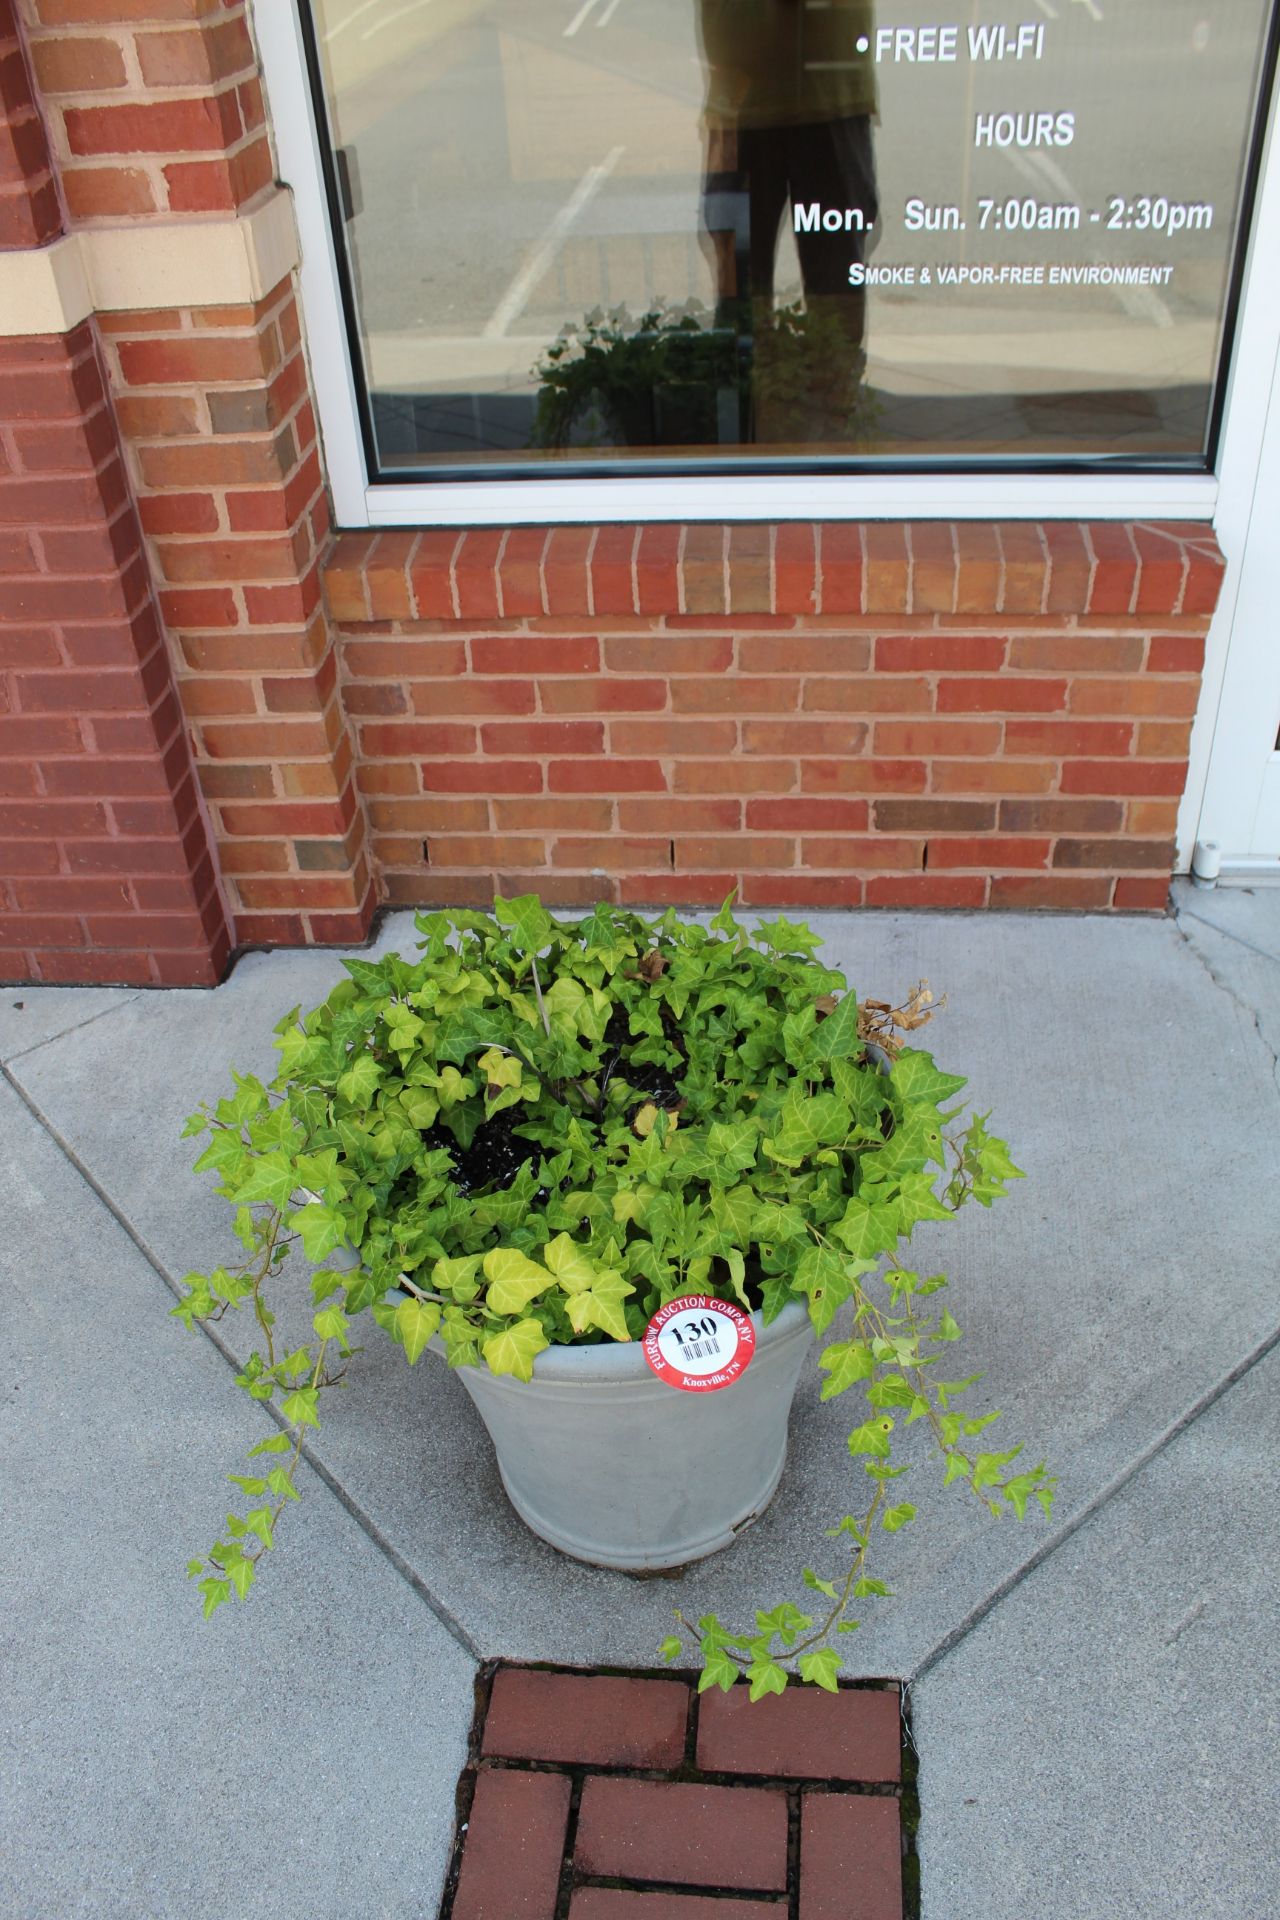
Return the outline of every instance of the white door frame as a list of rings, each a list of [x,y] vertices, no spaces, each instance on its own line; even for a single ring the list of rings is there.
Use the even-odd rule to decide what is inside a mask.
[[[1279,865],[1280,841],[1262,845],[1264,787],[1274,777],[1275,745],[1280,716],[1280,130],[1273,96],[1218,465],[1219,494],[1213,525],[1227,562],[1220,601],[1210,629],[1202,693],[1192,739],[1190,773],[1179,821],[1178,866],[1188,871],[1197,839],[1215,841],[1222,850],[1224,874],[1249,875]]]

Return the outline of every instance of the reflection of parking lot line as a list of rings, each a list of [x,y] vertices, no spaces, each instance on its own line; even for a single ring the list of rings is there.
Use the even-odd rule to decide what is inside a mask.
[[[343,19],[327,30],[322,36],[326,42],[331,42],[352,26],[362,17],[372,11],[381,4],[383,0],[362,0],[362,3]]]
[[[489,339],[501,338],[524,307],[535,286],[547,269],[573,223],[614,169],[626,148],[617,145],[606,157],[604,161],[587,169],[568,200],[557,213],[520,268],[483,330],[483,337]]]
[[[1036,3],[1048,19],[1055,20],[1059,17],[1056,9],[1052,3],[1052,0],[1036,0]]]
[[[604,28],[609,22],[621,3],[621,0],[610,0],[605,11],[596,22],[597,28]]]
[[[390,25],[403,18],[418,12],[424,7],[431,4],[431,0],[412,0],[411,4],[401,7],[379,19],[361,35],[362,42],[367,41]]]
[[[598,3],[598,0],[584,0],[578,12],[564,30],[563,37],[571,37],[575,35]]]
[[[1021,176],[1035,187],[1044,179],[1057,191],[1063,193],[1070,203],[1082,204],[1082,197],[1062,167],[1046,154],[1035,152],[1024,155],[1008,150],[1004,156]],[[1117,286],[1109,290],[1131,317],[1145,319],[1160,329],[1172,328],[1174,321],[1166,303],[1153,288]]]

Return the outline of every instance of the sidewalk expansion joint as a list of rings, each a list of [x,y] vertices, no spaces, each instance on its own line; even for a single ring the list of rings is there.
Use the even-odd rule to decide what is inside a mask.
[[[462,1624],[396,1548],[367,1511],[356,1502],[332,1471],[305,1443],[300,1449],[302,1458],[379,1551],[435,1617],[442,1628],[472,1660],[478,1663],[485,1657]],[[160,1258],[9,1068],[9,1062],[0,1062],[0,1074],[33,1118],[104,1207],[176,1300],[183,1297],[182,1290]],[[241,1373],[244,1364],[212,1326],[200,1322],[200,1331],[234,1374]],[[290,1430],[271,1405],[263,1409],[282,1431]]]
[[[1214,986],[1225,995],[1246,1015],[1271,1061],[1272,1076],[1280,1093],[1280,1057],[1264,1031],[1259,1011],[1237,992],[1219,974],[1208,957],[1199,949],[1191,935],[1182,928],[1180,913],[1173,922],[1176,935],[1204,971]],[[1234,937],[1194,914],[1187,914],[1187,918],[1231,941]],[[1261,958],[1274,962],[1274,957],[1243,941],[1235,940],[1235,944]]]
[[[130,993],[126,998],[85,1017],[84,1019],[32,1043],[17,1052],[5,1055],[0,1065],[9,1065],[70,1036],[84,1031],[89,1026],[103,1019],[122,1011],[140,996],[136,993]]]
[[[906,1682],[911,1687],[948,1656],[996,1607],[1057,1553],[1059,1549],[1105,1508],[1160,1455],[1280,1345],[1280,1327],[1276,1328],[1147,1446],[1085,1504],[1045,1540],[1039,1548],[995,1586],[917,1665]]]

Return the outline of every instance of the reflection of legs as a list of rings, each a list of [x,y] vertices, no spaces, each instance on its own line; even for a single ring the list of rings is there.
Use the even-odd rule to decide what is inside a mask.
[[[703,189],[703,228],[709,242],[717,300],[722,309],[734,301],[749,300],[756,315],[766,315],[772,306],[777,237],[788,194],[786,133],[769,130],[712,129],[708,131]]]
[[[861,115],[793,129],[789,136],[790,188],[792,203],[861,212],[868,230],[879,216],[870,116]],[[865,364],[866,295],[863,290],[849,287],[849,267],[866,259],[868,234],[854,226],[850,231],[797,233],[796,242],[808,310],[825,313],[855,356],[859,377]]]

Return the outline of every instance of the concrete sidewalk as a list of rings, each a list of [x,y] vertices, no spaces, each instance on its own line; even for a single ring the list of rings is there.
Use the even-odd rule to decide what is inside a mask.
[[[481,1657],[650,1668],[674,1607],[732,1618],[798,1593],[801,1566],[822,1563],[823,1527],[845,1510],[847,1412],[800,1385],[789,1469],[774,1509],[729,1551],[671,1582],[640,1583],[565,1561],[527,1533],[505,1505],[485,1436],[458,1382],[428,1359],[413,1371],[376,1335],[358,1362],[357,1390],[329,1411],[301,1503],[251,1600],[203,1624],[182,1567],[221,1527],[226,1474],[265,1429],[227,1364],[252,1346],[249,1323],[223,1322],[220,1346],[168,1319],[169,1287],[227,1254],[230,1221],[178,1132],[197,1100],[226,1091],[230,1067],[270,1071],[272,1023],[291,1005],[319,1001],[340,970],[333,953],[248,955],[216,993],[0,989],[0,1155],[7,1206],[0,1467],[6,1494],[0,1908],[16,1916],[183,1920],[224,1900],[247,1916],[436,1916]],[[898,1594],[845,1643],[851,1672],[910,1680],[921,1764],[923,1920],[1273,1919],[1280,1907],[1276,1849],[1280,1376],[1280,894],[1179,891],[1176,921],[937,915],[811,915],[858,992],[886,998],[926,975],[951,1003],[926,1040],[942,1066],[961,1072],[1030,1177],[1003,1206],[934,1230],[920,1255],[948,1269],[953,1309],[1008,1430],[1061,1476],[1054,1523],[988,1524],[923,1465],[911,1478],[919,1524],[886,1541],[878,1568]],[[411,915],[384,923],[377,946],[413,950]]]

